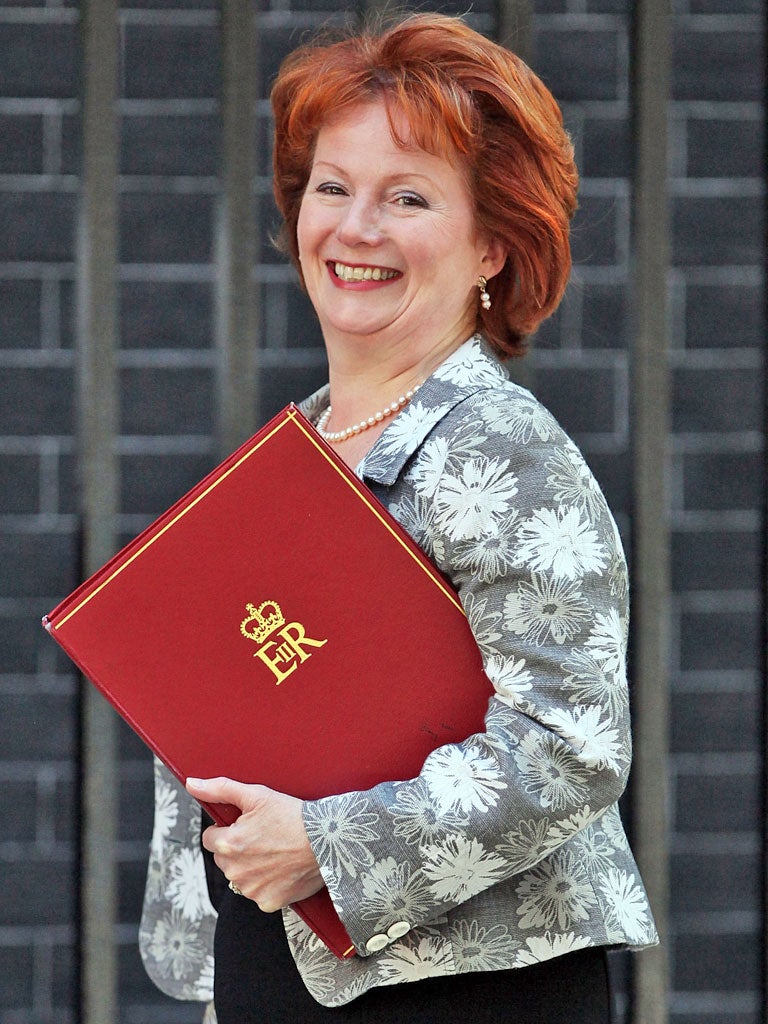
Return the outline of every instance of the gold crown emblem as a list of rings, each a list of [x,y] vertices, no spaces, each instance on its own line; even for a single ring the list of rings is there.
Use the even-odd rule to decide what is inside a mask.
[[[257,609],[252,603],[247,603],[246,610],[249,614],[240,624],[240,630],[243,635],[259,644],[263,643],[272,632],[286,623],[280,607],[275,601],[265,601]]]

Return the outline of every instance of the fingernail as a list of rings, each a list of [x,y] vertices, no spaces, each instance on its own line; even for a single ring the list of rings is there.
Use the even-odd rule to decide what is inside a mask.
[[[186,781],[186,785],[191,785],[196,788],[205,788],[205,780],[197,778],[192,777],[188,777]]]

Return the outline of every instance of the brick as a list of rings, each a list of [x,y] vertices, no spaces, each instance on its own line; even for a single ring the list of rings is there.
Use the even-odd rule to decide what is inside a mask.
[[[678,989],[691,992],[702,991],[730,992],[744,990],[759,990],[761,985],[760,946],[757,935],[746,936],[742,934],[709,935],[678,935],[673,938],[673,985]]]
[[[259,383],[259,417],[261,422],[265,422],[280,411],[285,405],[292,401],[302,400],[327,382],[327,370],[323,367],[283,367],[270,367],[261,371]]]
[[[219,42],[217,29],[213,26],[153,24],[128,24],[124,33],[124,89],[126,98],[210,98],[220,95]]]
[[[34,781],[15,781],[5,780],[0,788],[0,813],[3,823],[3,840],[8,842],[30,843],[36,839],[36,814],[37,788]],[[0,996],[0,1006],[3,1000]]]
[[[306,27],[301,28],[291,24],[264,24],[257,36],[257,63],[260,79],[268,89],[277,75],[280,66],[285,57],[299,46],[312,40],[313,31],[307,31]],[[310,0],[313,14],[316,8],[315,0]],[[334,9],[338,11],[338,5],[334,3]]]
[[[285,345],[289,349],[301,348],[306,349],[324,349],[324,340],[318,319],[308,297],[298,284],[291,283],[286,286],[285,293],[285,299],[287,316]]]
[[[204,455],[138,455],[126,456],[121,459],[121,508],[123,512],[159,514],[200,480],[213,466],[213,457]]]
[[[563,347],[563,312],[568,301],[568,292],[562,304],[554,313],[541,324],[536,332],[529,341],[529,349],[534,350],[555,350]]]
[[[123,262],[134,263],[168,262],[187,263],[208,262],[211,256],[213,200],[210,196],[195,194],[169,194],[138,192],[124,194],[121,198],[119,219],[121,236],[120,257]]]
[[[128,175],[196,175],[215,176],[220,170],[220,126],[216,118],[209,116],[196,116],[170,115],[166,116],[131,116],[122,118],[121,149],[121,173]]]
[[[145,750],[145,759],[147,766],[146,778],[138,779],[122,780],[120,784],[120,811],[118,819],[118,838],[122,841],[136,840],[150,842],[153,824],[153,783],[150,752]]]
[[[51,650],[53,654],[53,667],[49,670],[55,673],[58,677],[71,679],[73,689],[77,686],[80,678],[73,663],[65,653],[48,637],[44,651],[46,671],[48,671],[48,663],[51,659]],[[83,580],[83,574],[79,572],[74,577],[68,589],[70,591]],[[60,594],[57,598],[66,596],[66,594]]]
[[[119,759],[122,760],[137,761],[148,757],[148,748],[138,736],[121,719],[117,721],[117,743]]]
[[[681,693],[672,695],[670,716],[671,734],[670,746],[673,753],[733,752],[747,752],[759,750],[761,741],[760,722],[760,701],[754,693],[708,693]]]
[[[752,196],[677,197],[672,201],[672,262],[678,266],[757,265],[761,263],[763,242],[761,228],[763,218],[762,199]]]
[[[33,174],[42,173],[43,148],[42,133],[42,120],[39,116],[29,115],[0,115],[0,136],[3,140],[3,145],[0,149],[0,173],[11,174]]]
[[[3,714],[0,718],[0,747],[6,760],[48,760],[74,757],[76,752],[77,717],[74,697],[41,693],[27,694],[5,693],[3,697]]]
[[[688,0],[689,9],[692,14],[735,14],[762,13],[763,9],[762,0]]]
[[[167,348],[190,349],[211,348],[213,341],[213,300],[212,285],[208,283],[153,281],[123,282],[120,288],[120,313],[121,345],[126,348]]]
[[[678,27],[674,33],[672,69],[672,93],[675,100],[705,100],[728,101],[751,100],[762,101],[762,74],[761,32],[757,31],[706,30],[706,24],[699,31],[693,19],[686,28]]]
[[[58,475],[59,479],[59,506],[58,511],[64,514],[77,514],[80,509],[80,492],[75,453],[62,453],[59,457]]]
[[[582,330],[582,346],[594,349],[625,349],[627,344],[628,316],[628,294],[626,286],[622,284],[602,284],[584,283],[579,286],[582,292],[583,325]]]
[[[272,172],[273,126],[271,115],[260,114],[255,117],[254,130],[254,163],[256,175],[270,176]]]
[[[40,343],[40,312],[41,288],[39,280],[0,280],[0,348],[37,348]]]
[[[196,10],[217,9],[219,0],[121,0],[119,6],[137,10],[164,10],[173,9]]]
[[[533,57],[532,65],[559,102],[599,100],[613,100],[619,98],[620,69],[617,32],[599,30],[589,31],[574,26],[562,31],[539,27],[533,34]]]
[[[18,861],[4,864],[3,872],[7,890],[15,895],[12,901],[0,900],[0,926],[17,925],[39,926],[43,922],[48,925],[67,925],[74,919],[75,905],[75,868],[71,862],[44,862],[28,856]]]
[[[618,249],[617,234],[617,225],[622,210],[615,197],[582,196],[579,201],[579,208],[573,220],[571,242],[574,265],[584,265],[589,267],[611,265],[621,262],[622,256]]]
[[[53,832],[57,841],[75,843],[79,841],[80,824],[79,813],[79,804],[75,782],[67,779],[57,781],[55,793]]]
[[[4,226],[0,238],[0,261],[60,262],[73,259],[74,249],[74,221],[76,197],[72,193],[36,192],[32,193],[0,193],[0,222]]]
[[[757,832],[761,826],[762,817],[761,798],[761,780],[757,772],[734,774],[729,772],[722,774],[687,774],[678,776],[675,786],[675,827],[677,832]]]
[[[0,947],[0,1009],[13,1009],[30,1006],[33,988],[34,966],[33,950],[28,947]]]
[[[75,344],[75,331],[76,309],[75,289],[74,280],[60,280],[59,287],[59,344],[62,349],[73,349]]]
[[[537,0],[536,7],[536,14],[539,15],[552,13],[557,14],[566,12],[567,6],[567,0]]]
[[[25,674],[33,674],[37,669],[37,653],[44,642],[49,642],[40,627],[39,618],[24,614],[2,616],[0,634],[0,673]],[[7,585],[3,596],[9,596],[16,593],[15,588],[11,588]],[[50,609],[41,609],[41,615]]]
[[[632,160],[632,142],[630,121],[629,116],[614,118],[585,117],[582,138],[582,152],[579,171],[583,178],[628,178],[631,172]]]
[[[673,589],[677,592],[695,590],[709,591],[714,587],[720,590],[751,588],[757,589],[761,586],[760,569],[760,538],[757,532],[730,532],[723,530],[673,531],[671,542],[671,572]]]
[[[701,119],[689,118],[687,126],[687,143],[686,147],[688,159],[687,173],[689,177],[711,177],[715,178],[742,177],[761,177],[763,170],[762,124],[752,119],[737,120],[729,119]]]
[[[339,5],[338,0],[292,0],[291,9],[298,12],[321,13],[339,13]],[[294,45],[298,46],[303,40],[303,36],[301,36]],[[409,5],[403,4],[401,10],[406,10]],[[272,10],[276,9],[275,5],[271,4]]]
[[[752,669],[759,663],[759,613],[718,610],[714,611],[684,611],[681,617],[680,663],[683,670],[705,670],[710,671]]]
[[[758,284],[745,283],[728,285],[705,285],[689,284],[686,289],[685,324],[685,345],[690,348],[727,348],[741,346],[753,346],[762,338],[764,296],[762,287]]]
[[[258,209],[257,216],[260,227],[260,238],[258,242],[258,258],[260,263],[268,265],[283,264],[287,262],[287,257],[278,249],[273,240],[278,236],[283,224],[282,218],[277,209],[273,198],[271,194],[258,196],[257,205]]]
[[[66,1020],[63,1015],[65,1007],[75,1007],[78,995],[77,958],[74,946],[57,944],[52,951],[52,976],[51,997],[54,1008],[60,1008],[55,1011],[55,1018],[57,1022]]]
[[[616,409],[615,376],[613,369],[565,367],[547,367],[546,371],[539,372],[536,377],[535,394],[552,412],[569,434],[598,433],[613,433],[616,429],[615,413]]]
[[[760,859],[758,854],[740,854],[732,852],[717,854],[699,854],[687,852],[671,856],[671,879],[670,888],[672,912],[738,911],[751,909],[759,904],[760,892]]]
[[[620,452],[589,452],[587,461],[603,491],[610,507],[614,514],[629,512],[632,504],[632,479],[627,470],[628,462],[628,454],[625,450]]]
[[[70,23],[32,23],[24,24],[0,23],[0,52],[4,55],[0,65],[0,95],[15,97],[42,97],[63,98],[78,95],[78,42],[77,25]]]
[[[629,0],[587,0],[587,10],[591,12],[600,13],[609,13],[624,14],[629,12]]]
[[[126,1020],[130,1020],[133,1024],[154,1024],[159,1019],[165,1024],[199,1024],[204,1007],[199,1003],[181,1003],[163,995],[157,990],[155,1001],[150,1005],[143,1003],[137,1004],[132,1001],[133,993],[130,989],[125,995]],[[753,1024],[739,1020],[734,1024]]]
[[[79,114],[64,114],[62,118],[61,141],[61,173],[66,174],[79,174],[81,170],[82,152],[82,126]]]
[[[212,393],[212,372],[206,369],[186,368],[149,368],[124,369],[121,373],[121,392],[123,399],[121,413],[121,432],[128,434],[147,435],[210,434],[213,424]]]
[[[483,14],[496,14],[496,6],[493,0],[481,0],[473,5],[469,14],[467,6],[463,4],[461,0],[447,0],[439,4],[439,10],[453,16],[466,16],[468,23],[479,32],[488,21],[481,21],[477,16]],[[414,2],[413,7],[418,8],[418,4]],[[338,3],[334,9],[338,10]]]
[[[41,597],[48,599],[59,594],[63,597],[73,586],[73,573],[77,564],[77,551],[75,539],[71,534],[47,533],[12,533],[6,529],[0,538],[0,593],[5,595],[12,594],[17,597]],[[41,613],[50,609],[42,609]]]
[[[39,461],[37,455],[24,455],[0,454],[0,513],[22,514],[37,512],[39,505]]]
[[[740,1011],[728,1009],[724,1014],[713,1009],[705,1010],[698,1007],[695,1012],[686,1007],[678,1013],[673,1010],[670,1015],[670,1024],[762,1024],[762,1017],[758,1012]],[[712,1006],[718,1006],[718,996],[715,992],[710,997],[712,1001]],[[678,1004],[678,999],[674,997],[674,1003]]]
[[[688,509],[721,510],[727,509],[758,510],[761,506],[764,490],[764,469],[762,456],[756,452],[741,453],[720,452],[699,454],[689,453],[683,457],[684,507]]]
[[[672,419],[674,432],[689,432],[724,433],[757,429],[761,419],[761,377],[754,369],[704,368],[679,368],[672,372]]]
[[[5,367],[3,371],[4,391],[3,401],[0,405],[0,434],[13,435],[35,435],[41,431],[49,435],[70,434],[73,428],[72,376],[70,369],[45,367],[37,368]]]

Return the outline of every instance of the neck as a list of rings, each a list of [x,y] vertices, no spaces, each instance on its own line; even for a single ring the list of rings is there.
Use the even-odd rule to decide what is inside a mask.
[[[472,331],[461,331],[448,335],[426,348],[414,345],[411,339],[406,339],[403,343],[387,346],[372,337],[362,344],[358,338],[354,344],[340,344],[334,340],[326,339],[329,367],[330,398],[333,409],[332,421],[328,429],[340,429],[367,418],[392,403],[425,380],[468,338]]]

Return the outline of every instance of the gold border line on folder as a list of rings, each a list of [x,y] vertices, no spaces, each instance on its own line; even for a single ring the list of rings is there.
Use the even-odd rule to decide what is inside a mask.
[[[295,420],[294,412],[288,412],[284,419],[240,457],[232,466],[219,476],[203,491],[154,534],[124,562],[121,564],[58,623],[52,627],[55,631],[61,627],[105,587],[167,531],[181,519],[266,442],[289,422]]]
[[[466,615],[463,607],[453,591],[436,575],[432,573],[428,567],[424,565],[418,556],[384,518],[375,506],[371,504],[362,492],[358,490],[310,432],[296,419],[292,417],[293,422],[304,434],[353,492],[368,508],[391,534],[420,568],[443,592],[462,613]]]

